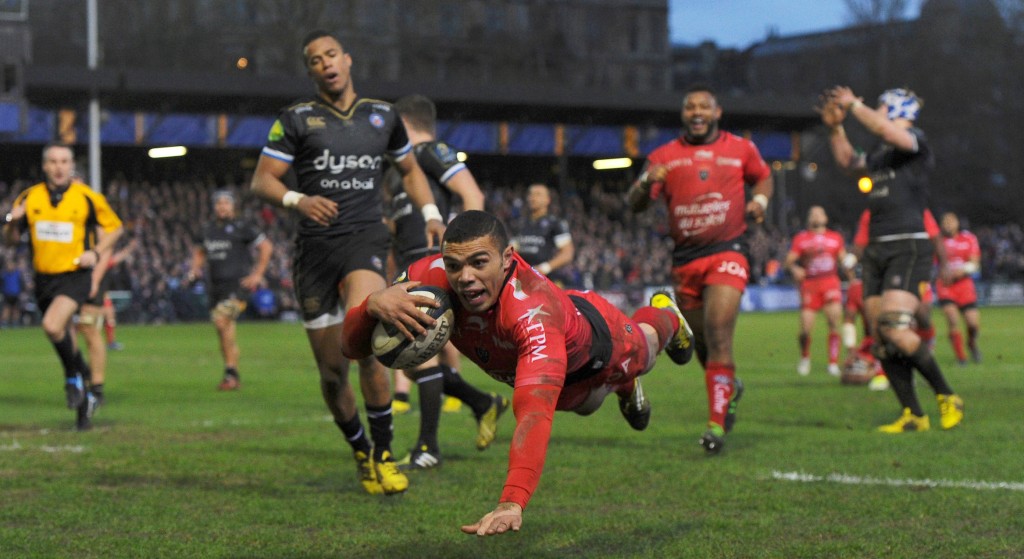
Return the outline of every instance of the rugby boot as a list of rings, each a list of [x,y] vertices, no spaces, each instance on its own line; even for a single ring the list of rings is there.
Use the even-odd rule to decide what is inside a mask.
[[[725,432],[723,427],[713,423],[709,423],[708,429],[697,442],[704,448],[706,455],[710,456],[719,454],[724,446],[724,438]]]
[[[435,468],[441,466],[441,456],[439,451],[435,449],[431,449],[425,444],[420,444],[415,448],[404,458],[396,463],[402,471],[417,470],[423,470]]]
[[[669,309],[678,316],[680,326],[675,335],[669,342],[665,349],[666,354],[678,365],[684,365],[692,359],[695,342],[693,333],[682,313],[668,292],[660,291],[651,296],[650,306],[661,309]]]
[[[639,378],[635,378],[633,390],[627,395],[618,394],[620,412],[629,424],[634,430],[641,431],[645,430],[648,425],[651,414],[651,404],[646,398]]]
[[[962,420],[964,416],[964,404],[962,398],[954,394],[944,395],[936,395],[939,406],[941,427],[945,430],[951,429],[959,424]]]
[[[378,481],[372,458],[366,452],[360,451],[355,451],[354,456],[357,467],[357,474],[364,490],[371,495],[379,495],[384,493],[383,489]]]
[[[896,434],[906,432],[927,431],[931,428],[928,416],[917,416],[913,414],[909,408],[904,408],[902,414],[895,422],[878,427],[878,431],[884,433]]]
[[[482,415],[477,418],[478,424],[478,432],[476,440],[476,448],[481,451],[486,450],[495,439],[498,420],[508,407],[510,403],[508,399],[495,393],[491,393],[492,404]]]
[[[376,478],[384,494],[389,495],[397,494],[406,491],[409,485],[409,481],[405,474],[401,471],[392,456],[390,451],[385,450],[382,454],[380,460],[373,460],[373,467],[376,472]]]

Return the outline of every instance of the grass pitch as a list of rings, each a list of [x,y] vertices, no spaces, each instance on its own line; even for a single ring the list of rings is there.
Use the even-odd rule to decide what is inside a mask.
[[[815,369],[809,377],[797,376],[796,314],[746,314],[740,317],[736,345],[738,372],[748,387],[723,455],[708,459],[696,443],[707,415],[703,376],[696,364],[679,369],[664,357],[643,382],[654,407],[651,425],[643,434],[629,430],[612,398],[592,417],[557,414],[546,467],[520,533],[480,540],[457,530],[492,509],[501,491],[513,418],[503,417],[497,443],[485,453],[474,450],[475,422],[468,410],[442,416],[441,440],[444,463],[441,469],[413,474],[408,494],[389,498],[365,496],[359,488],[349,450],[320,400],[317,377],[301,325],[241,323],[243,389],[235,394],[215,391],[222,370],[212,325],[118,328],[126,350],[110,354],[106,406],[99,411],[92,432],[72,432],[73,413],[65,409],[57,358],[39,328],[0,331],[0,557],[434,558],[689,557],[1024,557],[1024,438],[1021,434],[1024,350],[1019,327],[1024,309],[982,309],[984,364],[956,367],[939,313],[934,314],[939,332],[936,354],[953,386],[966,399],[966,422],[948,433],[938,429],[937,405],[923,382],[918,387],[934,431],[894,436],[873,433],[873,428],[899,415],[894,395],[841,386],[824,372],[825,334],[820,322],[814,337]],[[419,421],[415,413],[396,418],[395,449],[399,457],[414,443]],[[485,389],[511,392],[467,364],[465,378]]]

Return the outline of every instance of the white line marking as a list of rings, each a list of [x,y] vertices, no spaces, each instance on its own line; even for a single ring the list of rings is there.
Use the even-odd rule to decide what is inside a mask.
[[[85,451],[86,447],[79,445],[62,445],[56,446],[50,445],[28,446],[23,446],[14,438],[11,444],[0,445],[0,452],[28,451],[37,450],[48,453],[60,453],[64,452],[75,453],[81,453]]]
[[[864,477],[838,473],[821,476],[799,472],[787,472],[771,471],[771,478],[777,480],[811,483],[816,482],[827,482],[854,485],[878,485],[902,487],[958,488],[962,489],[1024,491],[1024,482],[1008,482],[1000,481],[996,482],[965,480],[958,481],[952,480],[938,480],[926,479],[920,480]]]

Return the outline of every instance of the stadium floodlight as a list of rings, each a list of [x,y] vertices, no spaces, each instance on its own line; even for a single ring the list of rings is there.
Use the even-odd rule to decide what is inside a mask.
[[[187,148],[183,146],[168,146],[166,147],[153,148],[148,151],[149,157],[154,159],[161,158],[178,157],[186,155],[187,151]]]
[[[596,170],[606,170],[623,169],[631,167],[633,163],[631,158],[624,157],[622,158],[601,159],[593,161],[593,168]]]

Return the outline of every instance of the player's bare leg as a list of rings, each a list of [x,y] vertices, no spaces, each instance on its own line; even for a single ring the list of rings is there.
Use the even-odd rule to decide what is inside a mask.
[[[90,390],[96,399],[96,407],[100,406],[104,400],[105,371],[107,362],[107,347],[102,337],[101,330],[103,323],[103,315],[100,307],[86,304],[81,307],[79,314],[78,332],[83,336],[88,351],[91,375],[91,385]]]
[[[802,376],[807,376],[811,370],[810,348],[811,340],[811,333],[813,329],[816,317],[816,311],[806,308],[802,308],[800,312],[800,329],[798,342],[801,356],[797,366],[797,372]]]
[[[963,310],[963,315],[967,330],[968,336],[967,344],[971,355],[972,360],[976,363],[980,363],[982,359],[981,353],[977,345],[977,339],[980,333],[980,313],[979,309],[974,307]]]
[[[960,326],[959,321],[960,315],[960,311],[955,304],[951,303],[942,304],[942,311],[947,321],[949,338],[958,362],[962,366],[966,365],[967,359],[963,338],[960,332]]]
[[[839,326],[842,319],[842,305],[838,302],[832,302],[826,304],[823,308],[823,312],[826,318],[828,329],[828,358],[829,362],[828,369],[829,374],[838,378],[841,373],[838,362],[839,358],[841,342],[839,332]]]
[[[226,391],[237,390],[240,386],[240,377],[238,371],[240,352],[237,342],[237,335],[236,322],[230,312],[225,310],[218,306],[212,314],[212,321],[216,329],[225,372],[218,389]]]
[[[896,422],[880,427],[882,432],[895,433],[911,430],[928,430],[928,423],[913,386],[913,369],[917,369],[933,389],[939,402],[943,428],[950,429],[961,421],[963,416],[963,402],[952,390],[927,347],[912,327],[919,300],[910,292],[895,289],[885,290],[881,297],[871,297],[868,304],[877,310],[878,354],[894,391],[903,409],[903,414]]]
[[[361,390],[370,428],[370,435],[373,442],[373,465],[383,491],[388,494],[403,492],[408,488],[408,480],[404,474],[400,472],[394,460],[391,448],[393,419],[391,407],[391,387],[386,368],[373,356],[358,361]],[[387,287],[384,277],[372,270],[361,269],[352,271],[343,278],[341,289],[346,311],[365,300],[369,294]],[[341,326],[337,325],[336,333],[331,341],[339,359],[341,356]]]
[[[707,349],[707,356],[705,364],[705,382],[708,394],[709,410],[708,429],[699,441],[708,454],[717,454],[722,448],[724,433],[731,427],[735,420],[735,404],[742,393],[742,384],[735,379],[735,367],[732,350],[734,332],[742,294],[738,289],[727,285],[708,285],[703,292],[704,310],[704,325],[703,332]]]

